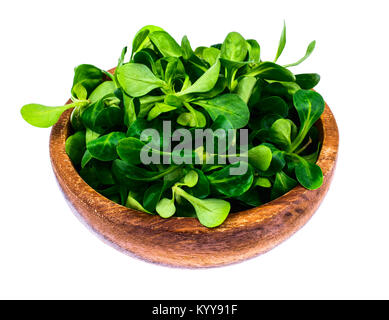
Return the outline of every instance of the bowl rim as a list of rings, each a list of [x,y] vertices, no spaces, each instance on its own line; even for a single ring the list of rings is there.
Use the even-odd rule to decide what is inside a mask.
[[[64,193],[67,198],[71,200],[70,195],[90,207],[94,208],[95,212],[112,223],[144,227],[161,231],[195,233],[227,232],[241,228],[255,228],[266,220],[275,216],[287,203],[292,204],[302,198],[309,199],[308,194],[317,192],[325,185],[329,185],[336,165],[339,142],[338,128],[334,116],[326,103],[325,109],[321,117],[316,123],[322,138],[322,144],[320,153],[316,163],[320,166],[323,172],[323,184],[321,188],[314,190],[309,190],[299,185],[280,197],[260,206],[229,214],[223,224],[215,228],[208,228],[200,224],[197,218],[191,217],[171,217],[167,219],[162,218],[158,215],[152,215],[120,205],[103,196],[91,187],[83,180],[74,167],[65,150],[65,142],[70,132],[70,117],[72,109],[65,111],[51,130],[49,147],[52,166],[61,187],[65,188]],[[111,74],[115,69],[110,69]]]

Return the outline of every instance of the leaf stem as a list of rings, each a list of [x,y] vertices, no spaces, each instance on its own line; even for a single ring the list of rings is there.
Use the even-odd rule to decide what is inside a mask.
[[[194,109],[189,103],[185,102],[183,102],[184,105],[193,116],[195,120],[196,124],[196,127],[200,126],[199,125],[198,119],[196,113]]]
[[[288,152],[294,152],[304,140],[306,135],[308,132],[305,128],[304,126],[300,131],[297,136],[294,140],[290,146],[288,150]]]
[[[297,151],[294,153],[299,154],[307,148],[312,142],[312,140],[310,136],[308,142]]]

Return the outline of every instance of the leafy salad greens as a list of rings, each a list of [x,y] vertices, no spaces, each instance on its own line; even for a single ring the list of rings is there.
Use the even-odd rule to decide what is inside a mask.
[[[127,55],[127,47],[123,49],[113,75],[90,64],[76,66],[71,93],[72,103],[63,106],[51,107],[38,104],[27,104],[21,108],[22,117],[33,126],[46,128],[55,124],[64,111],[73,108],[70,119],[73,132],[66,140],[66,152],[80,175],[90,186],[109,199],[127,207],[163,217],[197,217],[201,224],[210,228],[220,226],[231,212],[261,205],[281,196],[299,184],[308,189],[317,189],[323,184],[322,170],[316,163],[320,150],[319,132],[314,125],[324,111],[324,101],[320,94],[311,90],[320,80],[319,74],[293,74],[288,68],[302,63],[314,51],[315,41],[310,43],[303,58],[283,66],[277,63],[286,45],[286,30],[284,25],[274,61],[262,61],[260,45],[256,40],[246,39],[237,32],[230,32],[223,42],[209,47],[201,46],[193,50],[187,37],[183,37],[180,44],[168,33],[159,27],[148,25],[138,31],[133,40],[131,52]],[[218,146],[211,155],[204,147],[193,147],[181,152],[165,148],[167,144],[163,127],[168,120],[172,131],[186,129],[194,137],[196,129],[212,129],[212,141]],[[159,159],[170,160],[157,163],[142,162],[142,149]],[[159,138],[150,143],[150,137],[143,133],[151,128],[159,133]],[[244,162],[247,169],[240,174],[232,174]],[[247,133],[246,141],[241,139],[243,132]],[[170,142],[176,147],[181,141]],[[217,162],[208,163],[211,158]]]

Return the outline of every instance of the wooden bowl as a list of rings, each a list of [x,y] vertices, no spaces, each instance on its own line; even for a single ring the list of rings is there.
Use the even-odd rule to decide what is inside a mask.
[[[211,229],[202,226],[196,218],[174,217],[167,219],[134,210],[115,203],[101,195],[84,182],[75,169],[65,151],[65,140],[69,135],[71,110],[66,111],[52,129],[50,139],[50,154],[52,166],[59,185],[70,206],[79,218],[108,243],[120,250],[148,261],[172,266],[193,268],[219,266],[239,262],[263,253],[271,249],[288,238],[304,225],[318,208],[328,189],[333,176],[337,158],[338,146],[338,128],[332,112],[326,104],[324,113],[317,124],[322,137],[322,147],[317,164],[322,168],[324,178],[323,185],[318,190],[307,190],[299,185],[279,198],[259,207],[231,214],[221,226]]]

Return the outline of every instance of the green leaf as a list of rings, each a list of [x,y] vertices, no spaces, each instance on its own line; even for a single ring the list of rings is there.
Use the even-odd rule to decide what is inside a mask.
[[[177,119],[177,123],[183,126],[196,127],[198,122],[197,120],[196,122],[196,116],[189,112],[185,112],[180,114]]]
[[[219,58],[221,53],[220,50],[212,47],[208,48],[204,48],[204,49],[202,52],[202,58],[211,66],[215,64]]]
[[[105,81],[95,88],[89,97],[89,101],[92,103],[96,102],[104,97],[109,94],[113,94],[116,89],[116,87],[113,81]]]
[[[295,167],[295,174],[298,181],[302,186],[310,190],[314,190],[318,188],[322,185],[323,181],[323,174],[321,168],[317,164],[311,163],[301,157],[298,157],[298,162]]]
[[[211,90],[216,84],[219,76],[220,68],[220,62],[218,59],[215,64],[210,68],[192,85],[185,90],[178,93],[179,96],[192,93],[198,93],[207,92]]]
[[[150,69],[151,69],[154,74],[157,74],[156,60],[157,62],[158,58],[157,54],[152,50],[148,48],[144,49],[141,49],[143,50],[136,52],[136,53],[133,58],[132,62],[145,65],[146,66]]]
[[[183,58],[186,60],[189,60],[192,55],[194,55],[194,53],[192,49],[189,41],[186,35],[182,38],[181,45]]]
[[[163,185],[164,187],[164,183],[161,181],[159,181],[150,186],[145,192],[143,198],[143,207],[147,210],[151,212],[155,211],[156,207],[159,202],[164,190]]]
[[[176,211],[176,208],[174,203],[174,199],[172,199],[164,198],[160,200],[157,205],[156,208],[157,213],[163,218],[168,218],[174,215]]]
[[[153,31],[149,36],[149,37],[152,42],[161,53],[164,57],[178,57],[182,56],[182,50],[178,43],[166,32],[164,31]]]
[[[231,206],[229,202],[219,199],[199,199],[189,194],[180,188],[176,187],[173,189],[175,193],[189,201],[191,203],[195,210],[200,223],[209,228],[217,227],[223,223],[227,217],[229,213]]]
[[[79,165],[80,163],[86,148],[85,143],[85,131],[79,131],[74,134],[68,137],[65,144],[65,150],[69,157],[72,161],[74,165]]]
[[[293,102],[296,109],[298,113],[301,124],[305,124],[303,125],[310,128],[319,118],[324,111],[324,101],[320,94],[316,92],[308,90],[299,90],[293,97]]]
[[[301,90],[301,87],[295,82],[280,82],[281,85],[286,89],[288,94],[291,96],[292,96],[299,90]]]
[[[135,194],[134,193],[130,191],[127,198],[125,206],[129,208],[131,208],[140,211],[148,213],[151,213],[145,209],[135,198]]]
[[[264,203],[261,201],[259,193],[253,185],[247,192],[236,198],[238,200],[251,207],[257,207]]]
[[[251,62],[258,63],[260,62],[260,46],[256,40],[250,39],[245,41],[248,43],[249,58],[247,59]]]
[[[198,180],[196,184],[188,190],[189,193],[197,198],[203,199],[209,196],[210,192],[210,185],[208,180],[204,173],[200,170],[196,169],[194,169],[198,176]]]
[[[231,207],[230,203],[224,200],[218,199],[206,199],[202,200],[197,198],[197,201],[190,201],[194,208],[197,216],[201,224],[209,228],[213,228],[219,226],[224,222],[228,215]]]
[[[177,119],[177,123],[183,126],[187,126],[201,128],[206,126],[206,119],[203,113],[194,109],[195,108],[189,107],[190,112],[182,113],[179,115]]]
[[[258,78],[256,84],[252,91],[252,93],[248,102],[248,105],[250,108],[255,105],[259,103],[259,102],[263,97],[263,92],[266,86],[267,88],[268,84],[265,80]]]
[[[170,95],[166,95],[164,99],[164,103],[168,105],[173,106],[177,108],[179,108],[183,105],[183,101],[178,97],[174,95],[168,94]]]
[[[71,104],[67,105],[58,107],[50,107],[38,104],[28,104],[23,106],[21,110],[21,114],[24,120],[30,124],[37,127],[46,128],[51,126],[55,124],[58,120],[62,113],[68,109],[75,107]]]
[[[286,26],[284,21],[284,25],[283,28],[279,42],[279,43],[275,59],[274,58],[274,62],[276,62],[282,53],[284,49],[286,42]]]
[[[220,58],[221,65],[225,68],[224,69],[225,76],[227,80],[227,85],[230,92],[234,91],[238,83],[236,79],[235,78],[237,74],[240,70],[241,68],[249,65],[249,62],[245,61],[235,61],[229,60],[222,58]]]
[[[292,123],[291,120],[287,119],[279,119],[274,122],[269,131],[270,139],[273,143],[283,148],[287,149],[291,144],[292,127]]]
[[[71,125],[75,132],[76,131],[81,131],[85,129],[85,127],[82,121],[81,116],[82,111],[87,107],[85,106],[83,107],[75,107],[72,112],[70,118]]]
[[[281,172],[276,173],[276,177],[271,192],[271,198],[272,200],[278,198],[292,189],[297,185],[297,181],[290,177],[285,173],[283,171],[279,171]]]
[[[225,116],[221,115],[214,120],[211,126],[211,129],[213,133],[214,139],[214,153],[219,154],[224,154],[236,141],[236,129],[235,131],[232,124]],[[223,149],[218,149],[221,147]]]
[[[324,111],[325,104],[323,99],[320,94],[316,92],[308,90],[299,90],[294,94],[293,98],[293,102],[298,114],[300,121],[300,130],[295,140],[293,141],[289,151],[292,152],[298,148],[298,147],[303,141],[306,135],[314,124],[320,117]]]
[[[103,133],[120,125],[123,120],[123,113],[121,108],[119,107],[120,99],[119,99],[113,95],[109,95],[88,106],[82,111],[81,116],[82,121],[85,126],[86,127],[98,133]]]
[[[168,105],[164,103],[156,103],[154,107],[149,111],[148,115],[147,120],[150,121],[154,119],[160,115],[160,114],[169,112],[177,109],[176,107]]]
[[[239,33],[235,32],[230,32],[225,39],[221,47],[221,58],[228,60],[234,61],[238,61],[239,62],[244,60],[246,56],[248,51],[248,47],[246,41]]]
[[[245,76],[238,80],[238,85],[236,88],[236,94],[241,97],[242,100],[247,104],[251,96],[253,90],[256,84],[257,80],[255,77],[249,76]]]
[[[104,72],[100,69],[92,65],[88,64],[81,64],[75,68],[74,79],[73,77],[72,96],[76,96],[75,89],[79,90],[77,85],[81,84],[86,90],[89,94],[103,81],[105,76]]]
[[[140,155],[141,151],[147,145],[139,139],[132,137],[129,138],[125,138],[120,140],[118,144],[116,149],[117,153],[121,159],[127,162],[127,163],[136,165],[141,163]]]
[[[75,97],[80,100],[86,100],[88,96],[88,93],[84,86],[83,87],[82,83],[78,83],[74,85],[72,90]]]
[[[219,77],[215,85],[210,91],[202,93],[198,93],[195,95],[202,99],[210,99],[215,97],[221,94],[227,87],[227,79],[224,77],[219,75]]]
[[[295,75],[296,79],[296,82],[301,88],[302,89],[308,90],[314,88],[320,81],[320,75],[315,73],[308,73],[304,74],[301,74]]]
[[[88,150],[85,150],[83,157],[82,155],[81,164],[81,168],[84,168],[93,158],[93,157]]]
[[[127,94],[132,97],[139,97],[144,95],[156,88],[159,88],[167,86],[165,82],[157,78],[148,67],[142,64],[132,63],[128,63],[118,68],[117,75],[118,80],[120,85]]]
[[[143,29],[145,30],[140,30],[135,36],[132,43],[132,52],[131,56],[140,49],[142,45],[148,37],[149,33],[150,35],[150,30],[148,29]]]
[[[155,146],[153,141],[146,143],[134,137],[129,137],[127,138],[121,139],[116,148],[117,153],[122,160],[129,164],[136,165],[142,163],[141,154],[148,154],[151,158],[153,155],[157,156],[159,161],[161,156],[166,156],[170,158],[171,163],[175,163],[175,158],[178,157],[187,161],[195,162],[196,158],[196,153],[187,149],[184,155],[173,150],[173,152],[167,152],[161,151],[159,146]]]
[[[221,115],[226,117],[232,124],[235,129],[241,128],[247,125],[250,115],[247,105],[238,95],[234,94],[225,94],[216,97],[210,100],[204,101],[199,101],[193,102],[204,108],[209,114],[212,120],[216,120],[217,117]]]
[[[127,51],[127,47],[124,47],[122,50],[120,57],[119,57],[117,65],[115,69],[114,76],[112,77],[110,73],[106,72],[105,73],[109,78],[113,80],[116,79],[117,73],[117,69],[124,64],[125,54],[126,56]]]
[[[266,188],[270,188],[272,185],[269,179],[264,177],[257,177],[252,185],[261,187]]]
[[[88,142],[87,147],[88,150],[93,157],[101,161],[111,161],[117,158],[116,148],[120,140],[125,138],[125,134],[121,132],[112,132],[102,136],[94,140]]]
[[[194,187],[197,183],[199,179],[198,173],[194,170],[190,170],[184,177],[182,183],[182,185],[186,186],[190,188]]]
[[[308,46],[305,54],[303,58],[302,58],[296,62],[291,64],[285,65],[285,67],[289,67],[296,66],[300,64],[308,58],[314,50],[315,49],[316,41],[312,41]]]
[[[267,146],[271,149],[272,153],[272,159],[270,165],[270,167],[265,171],[257,171],[261,177],[269,177],[273,176],[278,172],[279,172],[285,167],[286,163],[285,156],[285,152],[278,149],[273,145],[269,143],[264,143],[262,144]]]
[[[163,29],[157,26],[151,25],[147,25],[139,30],[135,36],[133,40],[132,47],[132,57],[134,53],[139,51],[143,49],[144,48],[148,48],[152,45],[149,38],[149,34],[155,31],[163,31]]]
[[[230,169],[239,167],[241,165],[241,161],[233,164],[225,166],[220,170],[216,171],[209,175],[207,177],[212,187],[219,192],[224,195],[228,197],[236,197],[241,195],[249,189],[253,182],[254,177],[253,174],[253,170],[249,164],[247,170],[243,175],[231,175]]]
[[[179,62],[178,58],[173,57],[169,57],[169,59],[167,65],[165,69],[164,79],[166,83],[167,83],[170,87],[175,77],[177,70],[178,60]]]
[[[123,93],[123,97],[124,115],[124,124],[128,127],[134,122],[136,121],[137,117],[137,112],[139,112],[140,108],[140,103],[138,98],[132,98],[127,95],[128,94]]]
[[[320,148],[321,144],[319,143],[317,143],[317,147],[315,152],[312,153],[307,155],[303,155],[302,157],[306,160],[311,163],[316,163],[318,159],[320,152]]]
[[[53,126],[59,119],[63,112],[71,108],[75,107],[75,104],[69,104],[64,106],[56,107],[50,107],[38,104],[28,104],[23,106],[21,110],[21,114],[24,120],[30,124],[37,127],[43,128],[47,128]]]
[[[248,152],[248,160],[251,165],[260,170],[265,171],[269,168],[270,165],[272,160],[272,152],[269,147],[268,147],[264,145],[260,145],[250,149]]]
[[[186,169],[182,166],[180,167],[179,167],[175,170],[163,176],[164,188],[165,190],[172,187],[174,184],[182,180],[186,174],[187,173],[187,169]]]
[[[294,74],[287,69],[286,68],[274,63],[270,62],[262,62],[248,72],[247,71],[246,76],[252,76],[259,77],[266,80],[284,81],[286,82],[291,81],[295,81],[295,77]]]
[[[138,139],[140,139],[140,138],[142,131],[150,127],[150,123],[144,119],[138,118],[128,127],[127,133],[127,137],[134,137]]]
[[[80,171],[80,175],[87,184],[96,189],[99,187],[107,185],[113,185],[115,184],[110,167],[110,163],[101,162],[95,159],[90,160]]]
[[[154,181],[159,179],[170,173],[178,168],[178,166],[171,165],[171,166],[163,170],[159,171],[152,171],[142,168],[136,166],[128,163],[122,160],[116,159],[113,163],[112,169],[116,177],[121,181],[125,180],[130,181],[132,180],[137,181]]]
[[[261,99],[257,105],[255,105],[256,109],[258,110],[260,114],[276,114],[281,116],[282,117],[287,117],[288,113],[288,106],[284,100],[281,97],[277,96],[271,96]]]

